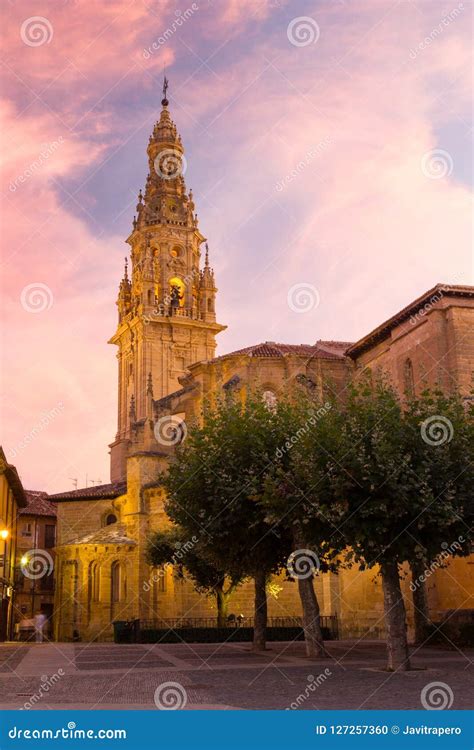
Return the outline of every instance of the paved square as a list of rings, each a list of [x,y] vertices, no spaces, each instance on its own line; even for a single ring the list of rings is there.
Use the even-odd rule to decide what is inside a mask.
[[[307,659],[303,643],[271,643],[265,653],[253,653],[249,644],[164,644],[138,645],[52,643],[44,644],[6,644],[0,646],[0,708],[75,708],[93,709],[125,707],[133,709],[156,708],[155,691],[174,690],[185,709],[215,708],[256,709],[420,709],[424,707],[421,701],[422,690],[433,683],[441,683],[447,706],[456,709],[471,709],[474,690],[472,669],[474,652],[427,647],[412,650],[413,670],[407,673],[387,673],[384,668],[386,662],[385,645],[379,641],[336,641],[329,644],[329,659]]]

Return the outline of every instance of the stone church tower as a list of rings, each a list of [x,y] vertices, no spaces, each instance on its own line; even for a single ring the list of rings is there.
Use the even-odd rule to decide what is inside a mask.
[[[153,402],[181,388],[179,380],[192,363],[213,358],[216,345],[215,336],[226,327],[216,323],[215,305],[216,289],[213,271],[210,267],[207,244],[204,265],[201,270],[201,246],[206,240],[199,230],[192,191],[187,191],[184,179],[186,164],[181,138],[169,113],[166,92],[168,84],[165,78],[160,120],[156,123],[147,148],[149,169],[144,196],[140,190],[132,232],[126,241],[131,246],[131,280],[128,275],[127,260],[118,295],[118,327],[110,342],[118,346],[118,426],[115,440],[111,445],[111,482],[120,482],[126,478],[126,460],[129,455],[138,452],[151,452],[158,447],[153,431]]]

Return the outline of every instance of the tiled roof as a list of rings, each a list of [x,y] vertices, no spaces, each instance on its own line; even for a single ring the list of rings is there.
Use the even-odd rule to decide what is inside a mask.
[[[22,508],[25,507],[27,502],[25,492],[16,467],[8,463],[2,447],[0,445],[0,474],[4,474],[7,480],[8,484],[14,495],[18,508]]]
[[[26,490],[25,492],[27,500],[27,506],[19,511],[21,515],[43,516],[56,517],[57,513],[57,508],[55,504],[49,501],[47,492]]]
[[[127,535],[127,529],[125,525],[120,523],[114,523],[106,526],[97,531],[76,540],[66,543],[71,545],[78,544],[111,544],[136,545],[136,541],[128,536]]]
[[[103,485],[93,486],[51,495],[49,497],[52,501],[70,500],[93,499],[100,499],[113,498],[125,493],[126,491],[126,483],[111,483]]]
[[[339,359],[343,357],[343,351],[349,345],[341,341],[341,347],[332,346],[333,350],[332,352],[329,347],[325,348],[317,343],[313,345],[307,345],[303,344],[299,345],[287,344],[266,341],[261,343],[228,353],[211,360],[211,362],[221,361],[227,358],[236,356],[263,357],[283,357],[289,355],[300,356],[306,358],[320,358]],[[329,342],[320,342],[326,344]]]
[[[433,306],[433,299],[446,297],[474,297],[474,286],[437,284],[437,285],[419,297],[393,316],[351,346],[347,351],[347,355],[353,358],[382,340],[387,337],[392,329],[406,320],[426,306]]]

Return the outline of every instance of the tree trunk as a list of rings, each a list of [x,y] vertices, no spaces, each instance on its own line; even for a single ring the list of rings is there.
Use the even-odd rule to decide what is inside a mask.
[[[303,623],[306,651],[306,655],[310,657],[325,655],[322,632],[320,626],[320,609],[313,583],[313,576],[306,578],[298,578],[298,587],[303,613]],[[293,541],[296,549],[307,549],[307,545],[299,522],[294,525],[293,534]]]
[[[265,650],[266,644],[267,607],[266,584],[266,575],[265,571],[261,570],[254,575],[255,593],[254,630],[253,645],[253,650]]]
[[[306,651],[306,655],[310,657],[319,656],[323,656],[327,653],[324,648],[322,632],[320,626],[320,610],[317,598],[314,589],[312,576],[304,579],[298,578],[298,587],[303,613],[303,623]]]
[[[425,561],[417,560],[410,563],[412,574],[412,583],[414,587],[412,591],[414,610],[414,619],[415,643],[420,644],[424,643],[428,636],[428,627],[430,623],[429,610],[426,586],[425,582],[421,578],[426,571]]]
[[[227,607],[228,603],[226,595],[222,589],[216,589],[217,616],[217,626],[221,628],[226,626],[227,620]]]
[[[386,562],[381,565],[382,585],[383,589],[385,621],[387,633],[388,670],[406,671],[410,668],[409,653],[408,649],[406,623],[406,612],[400,586],[398,567],[397,562]]]

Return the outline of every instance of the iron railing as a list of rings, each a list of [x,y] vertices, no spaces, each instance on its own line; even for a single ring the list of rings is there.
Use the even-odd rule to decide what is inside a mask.
[[[218,628],[216,616],[212,618],[182,618],[164,619],[160,618],[148,619],[140,619],[139,624],[140,630],[177,630],[185,628]],[[269,617],[267,621],[267,627],[281,628],[292,627],[303,627],[303,622],[301,617]],[[322,628],[328,629],[334,639],[338,638],[339,631],[338,626],[338,619],[336,615],[320,616],[320,624]],[[225,627],[234,629],[237,627],[254,627],[254,617],[235,617],[227,620]]]

